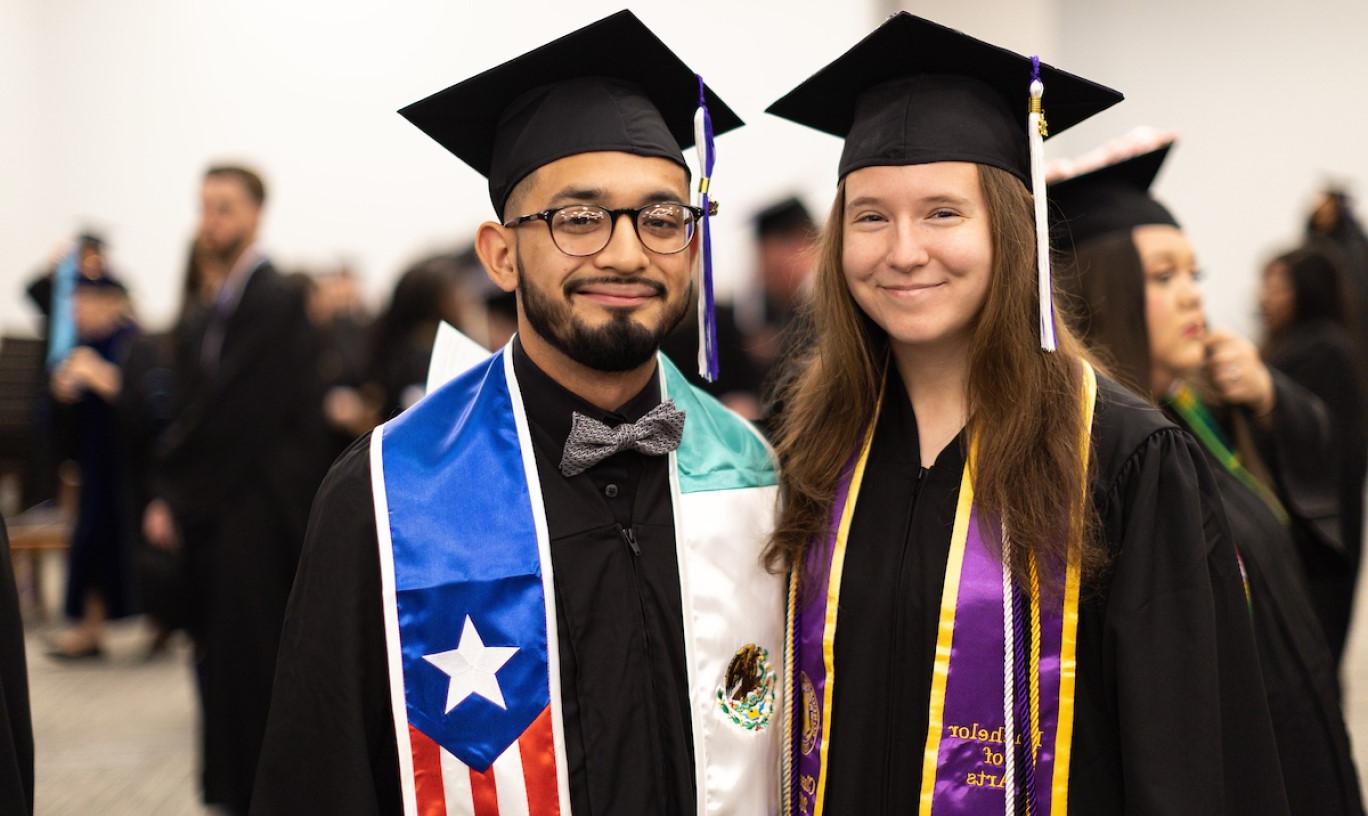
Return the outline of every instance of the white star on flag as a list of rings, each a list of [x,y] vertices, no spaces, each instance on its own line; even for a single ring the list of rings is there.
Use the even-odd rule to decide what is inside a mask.
[[[424,656],[424,660],[435,666],[450,677],[450,681],[444,714],[450,711],[473,694],[478,694],[506,711],[507,707],[495,673],[520,649],[509,646],[485,646],[470,617],[466,616],[458,647],[452,650]]]

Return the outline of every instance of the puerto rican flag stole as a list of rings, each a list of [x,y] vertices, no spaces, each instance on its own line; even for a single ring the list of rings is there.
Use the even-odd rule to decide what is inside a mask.
[[[547,527],[522,399],[513,373],[511,345],[447,383],[373,434],[370,455],[380,557],[388,668],[405,815],[416,816],[571,816],[560,704],[555,607]],[[662,393],[686,413],[684,437],[670,460],[689,676],[699,815],[767,816],[778,811],[779,718],[769,721],[782,704],[776,669],[784,644],[784,580],[763,570],[758,554],[772,527],[777,492],[772,453],[749,425],[688,384],[666,357],[659,357]]]

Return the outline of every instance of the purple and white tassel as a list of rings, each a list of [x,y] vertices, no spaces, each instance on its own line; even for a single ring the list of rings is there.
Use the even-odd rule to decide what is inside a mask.
[[[710,181],[715,162],[714,132],[711,117],[706,103],[704,82],[700,74],[698,78],[699,104],[694,121],[696,149],[701,176],[699,181],[697,203],[702,212],[701,220],[702,246],[700,270],[701,285],[698,300],[699,340],[698,361],[699,375],[709,382],[715,382],[719,373],[714,286],[712,262],[710,220],[714,207],[710,195]]]
[[[1052,282],[1043,142],[1048,133],[1042,102],[1044,86],[1040,78],[1040,61],[1038,56],[1032,56],[1032,79],[1030,85],[1030,107],[1027,127],[1030,152],[1031,176],[1031,190],[1034,200],[1038,274],[1038,288],[1041,346],[1043,350],[1052,352],[1057,348],[1052,295]]]

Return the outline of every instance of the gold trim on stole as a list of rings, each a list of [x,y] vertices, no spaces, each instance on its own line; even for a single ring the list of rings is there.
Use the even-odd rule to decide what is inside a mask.
[[[943,588],[931,690],[927,737],[924,753],[919,814],[930,816],[933,803],[941,736],[944,730],[943,723],[944,707],[955,624],[955,616],[968,530],[973,504],[973,485],[971,476],[977,461],[977,442],[971,438],[969,456],[963,471]]]
[[[1077,630],[1081,581],[1081,563],[1078,548],[1070,547],[1067,565],[1060,654],[1059,702],[1051,802],[1051,816],[1063,816],[1067,814],[1076,675]],[[1087,362],[1083,362],[1083,414],[1081,446],[1081,457],[1084,467],[1082,508],[1086,508],[1090,502],[1088,472],[1091,449],[1092,424],[1095,411],[1097,384],[1095,371]],[[1078,529],[1082,530],[1082,518],[1078,518]]]
[[[834,545],[828,579],[828,594],[823,635],[824,686],[823,693],[823,715],[826,719],[819,755],[819,772],[815,797],[813,816],[823,816],[829,754],[830,728],[835,674],[834,663],[834,644],[844,556],[855,507],[882,407],[887,376],[881,386],[878,400],[853,471]]]

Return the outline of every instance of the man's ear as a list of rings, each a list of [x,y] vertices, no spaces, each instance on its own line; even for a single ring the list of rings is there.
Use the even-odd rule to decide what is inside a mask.
[[[475,250],[489,278],[504,292],[513,292],[517,290],[518,278],[516,258],[516,249],[513,242],[512,229],[493,221],[486,221],[478,227],[475,242]]]

